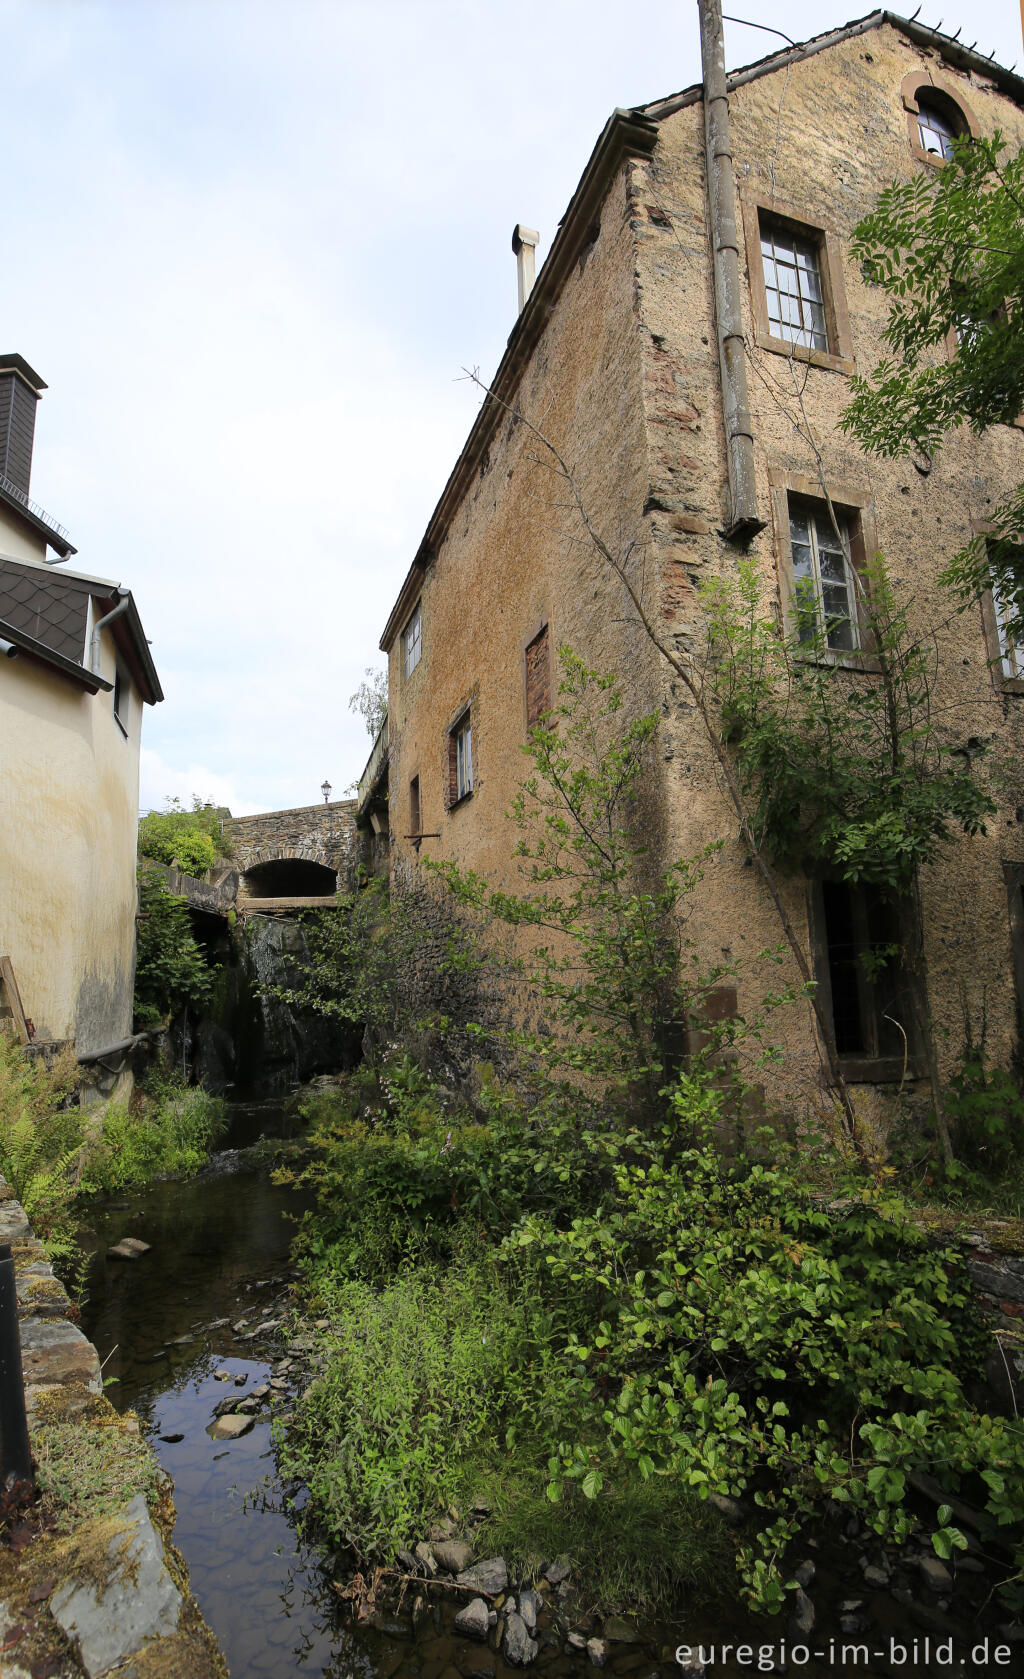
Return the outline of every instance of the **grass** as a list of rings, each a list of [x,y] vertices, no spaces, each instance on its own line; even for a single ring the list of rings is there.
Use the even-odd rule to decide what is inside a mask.
[[[85,1521],[121,1511],[136,1494],[143,1493],[151,1504],[157,1501],[161,1472],[151,1450],[133,1425],[133,1418],[118,1415],[106,1400],[97,1399],[88,1416],[44,1418],[32,1431],[31,1443],[44,1510],[53,1519],[57,1532],[71,1532]]]
[[[467,1476],[464,1482],[469,1498],[480,1498],[491,1506],[491,1513],[478,1531],[475,1543],[480,1555],[504,1555],[513,1574],[535,1577],[544,1561],[565,1557],[571,1564],[575,1596],[584,1605],[651,1618],[672,1613],[686,1597],[698,1597],[701,1603],[735,1601],[730,1579],[734,1571],[734,1552],[719,1515],[696,1495],[662,1477],[608,1489],[590,1501],[571,1485],[557,1504],[546,1497],[547,1470],[516,1457]]]

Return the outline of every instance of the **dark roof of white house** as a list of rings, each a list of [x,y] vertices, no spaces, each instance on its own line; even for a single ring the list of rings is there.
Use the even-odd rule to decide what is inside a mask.
[[[145,701],[152,704],[164,697],[133,597],[116,582],[64,570],[59,571],[0,555],[0,637],[19,647],[26,655],[56,669],[92,692],[112,686],[106,679],[89,669],[86,641],[90,599],[94,602],[94,621],[111,610],[127,597],[127,609],[111,625],[111,631]]]

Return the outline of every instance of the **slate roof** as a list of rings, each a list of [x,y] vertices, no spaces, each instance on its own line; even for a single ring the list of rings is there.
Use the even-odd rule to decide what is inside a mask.
[[[83,581],[39,567],[21,566],[0,558],[0,618],[66,658],[81,664],[85,655],[85,637],[89,598],[93,590]]]
[[[127,596],[130,605],[110,628],[146,702],[154,704],[164,697],[133,597],[120,584],[107,580],[22,562],[0,555],[0,637],[11,640],[32,657],[39,658],[92,691],[112,685],[88,669],[86,635],[90,597],[95,601],[94,618],[103,616]]]

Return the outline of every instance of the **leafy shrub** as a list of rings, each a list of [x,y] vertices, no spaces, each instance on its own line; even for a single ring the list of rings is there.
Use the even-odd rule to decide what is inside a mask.
[[[195,797],[187,811],[179,798],[169,798],[165,812],[150,812],[139,822],[138,855],[168,865],[176,863],[188,874],[202,875],[213,865],[218,856],[230,856],[230,843],[222,833],[225,810]]]
[[[209,1158],[211,1146],[227,1125],[225,1104],[202,1089],[165,1078],[150,1081],[145,1093],[137,1094],[130,1105],[110,1104],[104,1114],[100,1130],[91,1137],[82,1172],[82,1187],[85,1192],[113,1195],[167,1176],[190,1176],[199,1171]]]
[[[501,1270],[492,1256],[462,1258],[445,1271],[430,1267],[406,1268],[379,1291],[360,1281],[339,1281],[332,1297],[332,1330],[325,1340],[330,1363],[299,1401],[290,1433],[282,1443],[282,1468],[308,1485],[312,1508],[336,1540],[351,1546],[359,1556],[390,1559],[395,1548],[423,1535],[429,1522],[456,1495],[468,1458],[491,1454],[498,1439],[545,1430],[550,1441],[567,1418],[560,1392],[562,1377],[553,1349],[557,1325],[522,1272]]]
[[[139,875],[140,918],[138,922],[134,1007],[136,1029],[141,1030],[163,1024],[170,1014],[187,1005],[200,1007],[210,996],[214,979],[193,933],[184,899],[167,893],[157,872],[142,868]]]
[[[672,1119],[656,1131],[604,1137],[615,1186],[605,1206],[559,1225],[533,1215],[509,1239],[540,1253],[556,1284],[600,1291],[600,1302],[586,1338],[569,1337],[565,1355],[574,1373],[575,1430],[552,1459],[552,1497],[569,1478],[592,1496],[627,1463],[644,1479],[663,1475],[701,1491],[751,1495],[760,1512],[760,1531],[738,1554],[747,1594],[761,1608],[780,1608],[787,1582],[784,1554],[803,1524],[821,1516],[828,1500],[851,1504],[879,1535],[904,1543],[918,1525],[906,1498],[908,1477],[917,1470],[937,1475],[944,1490],[984,1502],[983,1537],[1015,1538],[1024,1561],[1024,1425],[973,1411],[963,1388],[974,1376],[987,1338],[974,1315],[965,1268],[957,1252],[937,1250],[892,1206],[879,1201],[861,1182],[835,1211],[814,1198],[786,1168],[728,1164],[711,1142],[722,1096],[706,1079],[685,1077],[674,1090]],[[966,1543],[941,1509],[931,1542],[941,1556]]]
[[[73,1201],[76,1197],[79,1156],[83,1134],[81,1113],[73,1096],[78,1071],[72,1047],[67,1046],[52,1061],[26,1052],[13,1036],[0,1030],[0,1171],[30,1219],[37,1234],[56,1258],[69,1251]]]

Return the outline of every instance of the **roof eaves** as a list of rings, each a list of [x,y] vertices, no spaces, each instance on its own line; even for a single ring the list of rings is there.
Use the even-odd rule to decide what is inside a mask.
[[[651,154],[657,139],[657,125],[642,112],[619,108],[611,115],[593,150],[528,299],[513,328],[503,356],[461,452],[439,500],[382,634],[380,648],[387,653],[459,506],[489,444],[512,404],[520,378],[541,336],[618,167],[626,157]]]
[[[727,87],[730,91],[807,59],[845,40],[852,39],[887,24],[906,34],[920,45],[935,49],[950,61],[987,78],[1016,101],[1024,104],[1024,78],[998,64],[990,58],[926,25],[887,10],[878,10],[820,35],[769,54],[727,74]],[[703,84],[697,83],[677,93],[638,107],[637,112],[657,122],[701,100]]]
[[[69,659],[19,628],[0,619],[0,636],[25,652],[33,658],[50,666],[87,689],[91,694],[101,690],[110,691],[114,685],[100,675]]]
[[[0,480],[0,501],[7,508],[17,513],[33,531],[42,536],[50,547],[64,560],[78,551],[57,527],[10,490]]]

